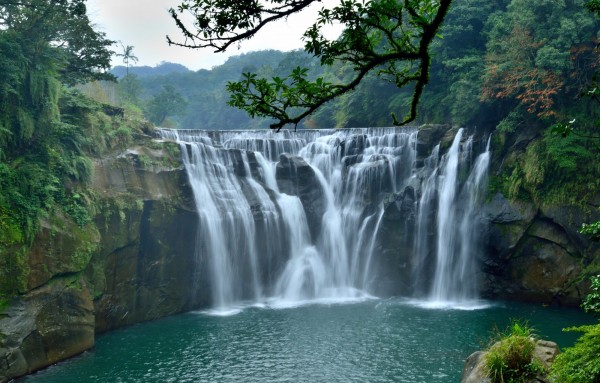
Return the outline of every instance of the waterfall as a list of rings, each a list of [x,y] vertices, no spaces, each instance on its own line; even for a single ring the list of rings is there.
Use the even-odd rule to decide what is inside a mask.
[[[370,296],[373,282],[377,280],[378,236],[390,200],[407,188],[415,188],[419,197],[415,202],[416,217],[412,252],[418,260],[413,265],[414,279],[423,292],[429,290],[431,300],[461,300],[476,297],[476,285],[464,282],[474,280],[475,267],[472,257],[477,245],[477,236],[470,226],[477,218],[476,204],[484,187],[489,159],[489,147],[472,162],[472,138],[463,139],[463,130],[459,130],[448,152],[441,157],[439,144],[428,158],[419,159],[417,153],[417,128],[362,128],[361,129],[286,131],[277,134],[271,131],[229,131],[217,132],[161,129],[162,138],[180,143],[183,161],[194,196],[199,219],[197,238],[197,264],[207,265],[214,309],[226,312],[242,302],[276,305],[321,300],[363,299]]]
[[[429,296],[430,301],[444,305],[450,302],[458,304],[474,301],[477,297],[477,284],[476,269],[473,255],[478,249],[478,218],[476,209],[487,186],[487,171],[490,157],[489,140],[484,152],[478,156],[465,182],[460,182],[459,175],[461,168],[469,164],[472,153],[472,136],[462,143],[463,130],[459,129],[448,152],[443,156],[440,164],[436,166],[426,182],[419,213],[420,221],[418,240],[419,246],[418,251],[428,251],[425,228],[428,224],[423,217],[431,216],[433,189],[437,189],[437,208],[436,225],[437,229],[435,255],[435,267],[433,275],[433,282]],[[426,257],[422,252],[419,256]]]
[[[432,294],[432,299],[445,301],[454,295],[454,291],[448,291],[454,287],[455,276],[452,270],[456,263],[455,255],[456,255],[455,243],[456,239],[456,233],[454,229],[456,225],[456,207],[455,198],[457,186],[458,167],[462,134],[462,129],[457,133],[448,153],[444,157],[442,164],[443,171],[439,180],[439,200],[437,218],[437,249],[436,264]]]

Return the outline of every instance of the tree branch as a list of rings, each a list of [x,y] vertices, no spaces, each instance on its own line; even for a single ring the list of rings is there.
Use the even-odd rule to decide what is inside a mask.
[[[246,110],[252,116],[270,117],[278,120],[270,126],[278,131],[287,124],[297,124],[327,102],[355,89],[368,73],[379,68],[378,76],[387,77],[399,87],[414,84],[410,108],[403,121],[398,121],[393,115],[393,123],[397,125],[407,124],[415,120],[420,99],[429,80],[430,58],[429,47],[439,30],[453,0],[424,1],[420,0],[393,1],[389,0],[366,1],[358,0],[345,0],[331,9],[322,9],[316,22],[304,33],[305,51],[319,58],[322,65],[332,65],[335,61],[351,63],[355,73],[349,81],[333,84],[324,82],[322,77],[311,82],[306,79],[307,70],[298,68],[285,79],[274,78],[271,82],[246,73],[244,81],[228,83],[227,88],[230,93],[229,105]],[[235,2],[220,0],[184,0],[177,10],[169,10],[172,17],[184,36],[184,42],[175,42],[167,37],[169,44],[192,48],[213,47],[218,52],[222,52],[235,43],[252,37],[266,24],[300,11],[318,0],[275,0]],[[345,29],[337,39],[331,40],[324,37],[322,30],[324,26],[336,23],[345,24]],[[184,24],[179,15],[189,10],[195,18],[196,33],[191,32]]]
[[[261,29],[266,25],[277,20],[287,17],[302,10],[315,2],[319,2],[322,0],[303,0],[301,1],[292,1],[288,4],[282,6],[269,9],[262,9],[258,7],[253,10],[256,12],[249,12],[246,16],[250,19],[254,13],[259,12],[257,17],[260,21],[258,25],[243,29],[243,32],[234,32],[233,28],[230,30],[231,36],[222,37],[223,31],[217,21],[215,26],[207,26],[202,33],[195,34],[190,32],[178,15],[178,12],[172,8],[168,11],[178,27],[182,32],[186,39],[185,43],[180,43],[173,40],[167,35],[166,37],[169,45],[179,46],[193,49],[211,47],[216,49],[215,52],[223,52],[233,44],[252,37]],[[222,12],[216,14],[215,20],[223,13],[229,12],[229,8],[223,8]],[[262,19],[260,13],[271,14],[272,16]],[[186,9],[180,6],[179,14]],[[197,22],[202,25],[200,22],[200,18],[197,14]],[[187,43],[188,39],[192,41],[191,45]],[[202,3],[202,1],[198,1],[195,3]]]

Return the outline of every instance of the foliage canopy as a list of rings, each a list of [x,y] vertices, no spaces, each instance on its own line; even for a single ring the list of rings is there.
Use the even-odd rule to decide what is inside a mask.
[[[106,33],[95,31],[86,13],[85,0],[58,0],[54,1],[44,0],[0,0],[0,29],[6,39],[11,39],[13,44],[19,45],[30,66],[43,62],[47,63],[52,62],[60,76],[61,82],[71,85],[92,80],[112,80],[115,78],[106,71],[110,68],[110,59],[112,52],[109,47],[115,42],[106,38]]]
[[[148,117],[153,124],[160,125],[165,121],[168,116],[173,115],[180,114],[187,108],[187,103],[183,97],[178,93],[172,85],[165,85],[162,90],[149,101],[146,107]]]

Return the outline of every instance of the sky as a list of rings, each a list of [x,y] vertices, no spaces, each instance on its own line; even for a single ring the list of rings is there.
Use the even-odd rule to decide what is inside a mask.
[[[287,51],[304,47],[301,37],[305,29],[315,21],[318,10],[324,5],[337,3],[333,0],[327,0],[313,5],[308,9],[299,14],[291,15],[287,21],[281,20],[273,25],[266,25],[253,39],[242,42],[240,49],[235,46],[230,47],[226,53],[213,53],[214,49],[207,48],[199,49],[191,49],[173,46],[169,47],[166,41],[166,35],[177,41],[180,33],[167,11],[171,7],[175,8],[178,4],[178,0],[87,0],[88,14],[97,31],[105,32],[109,39],[120,41],[124,46],[133,45],[133,53],[139,60],[136,65],[155,66],[163,61],[179,63],[193,70],[208,69],[223,63],[231,56],[258,50],[273,49]],[[112,66],[123,65],[121,57],[113,57]],[[118,43],[113,49],[118,52],[123,51]],[[336,32],[333,28],[329,34]]]

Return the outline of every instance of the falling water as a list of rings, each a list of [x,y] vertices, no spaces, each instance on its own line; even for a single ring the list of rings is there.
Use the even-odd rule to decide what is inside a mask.
[[[385,201],[411,185],[418,184],[417,218],[413,253],[426,260],[435,254],[435,267],[431,298],[437,300],[468,299],[476,293],[475,288],[457,288],[455,282],[473,279],[474,267],[471,257],[477,239],[469,228],[476,215],[474,204],[485,181],[490,149],[478,157],[467,180],[461,183],[459,173],[470,166],[471,138],[463,140],[463,130],[458,132],[449,151],[440,159],[438,145],[424,162],[425,166],[417,167],[417,129],[366,128],[347,130],[327,130],[275,133],[267,131],[214,132],[166,129],[161,131],[163,138],[180,142],[183,160],[193,190],[200,222],[196,240],[198,263],[204,258],[209,266],[214,307],[225,312],[242,301],[273,304],[292,304],[309,300],[336,299],[360,299],[368,296],[375,276],[376,243],[385,212]],[[424,262],[416,262],[415,279],[427,282]]]
[[[462,143],[463,130],[459,129],[448,152],[443,156],[438,169],[429,177],[423,196],[431,199],[431,188],[437,187],[437,230],[435,256],[435,266],[431,291],[429,298],[432,302],[444,305],[450,302],[457,304],[465,303],[477,299],[477,286],[476,267],[473,257],[478,245],[476,207],[481,201],[481,196],[487,184],[487,171],[490,157],[489,148],[489,140],[485,151],[478,156],[465,183],[459,181],[459,171],[468,164],[472,154],[472,136]],[[430,206],[423,204],[420,208],[424,215]],[[424,243],[423,238],[419,240]]]
[[[437,213],[437,249],[436,266],[432,294],[432,299],[446,301],[453,294],[447,291],[450,282],[454,276],[450,271],[455,264],[455,242],[456,238],[454,227],[456,224],[456,209],[455,200],[460,149],[462,134],[463,130],[459,130],[448,153],[444,157],[442,164],[443,171],[439,180],[439,203]]]

